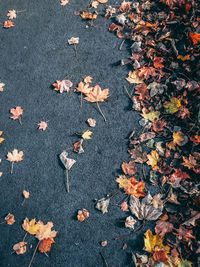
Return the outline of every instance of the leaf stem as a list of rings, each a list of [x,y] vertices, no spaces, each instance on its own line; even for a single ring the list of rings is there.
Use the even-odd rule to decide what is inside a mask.
[[[27,235],[27,232],[26,232],[24,237],[22,241],[23,242],[24,242]]]
[[[22,121],[20,116],[19,118],[19,122],[21,126],[22,125]]]
[[[11,166],[11,174],[13,174],[14,162],[15,161],[12,161]]]
[[[109,265],[105,257],[102,253],[101,251],[100,253],[101,257],[102,257],[104,262],[106,266],[107,267],[109,267]]]
[[[25,202],[26,198],[25,197],[21,204],[23,206]]]
[[[75,56],[76,58],[77,56],[77,48],[76,44],[74,44]]]
[[[68,194],[69,192],[69,176],[68,169],[66,169],[66,175],[67,181],[66,179],[67,189]]]
[[[83,94],[81,90],[81,101],[80,106],[82,109],[83,98]]]
[[[40,240],[39,240],[37,245],[35,249],[30,262],[28,266],[29,267],[30,267],[32,263],[35,256],[37,250],[40,243]]]
[[[102,111],[98,102],[97,100],[96,104],[97,102],[97,106],[99,110],[99,111],[103,117],[105,122],[107,121],[105,116]]]

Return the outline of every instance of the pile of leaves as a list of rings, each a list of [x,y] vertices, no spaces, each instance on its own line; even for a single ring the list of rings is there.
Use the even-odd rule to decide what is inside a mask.
[[[126,212],[129,208],[134,217],[131,222],[135,221],[135,217],[143,223],[150,220],[157,222],[151,226],[155,234],[150,229],[145,233],[144,244],[144,250],[148,252],[148,256],[139,254],[132,256],[136,266],[193,266],[197,266],[197,255],[200,251],[199,229],[200,209],[200,186],[198,177],[200,172],[200,85],[199,80],[200,76],[199,67],[200,43],[200,3],[196,1],[184,0],[180,1],[172,0],[142,1],[123,1],[119,7],[115,8],[109,7],[106,11],[106,18],[114,18],[114,22],[109,26],[109,31],[114,32],[122,41],[121,49],[126,46],[131,52],[130,58],[121,60],[121,65],[126,66],[130,69],[127,79],[129,86],[126,90],[132,102],[132,109],[140,112],[141,118],[139,122],[142,128],[140,132],[133,131],[129,139],[129,151],[132,161],[122,163],[122,169],[125,174],[116,179],[119,185],[130,198],[129,204],[123,202],[121,208]],[[160,193],[152,197],[145,187],[145,184],[152,185],[147,188],[159,189]],[[133,222],[130,227],[134,229]]]

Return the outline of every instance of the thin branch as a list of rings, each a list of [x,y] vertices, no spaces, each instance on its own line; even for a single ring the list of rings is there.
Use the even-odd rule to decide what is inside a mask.
[[[69,192],[69,176],[68,169],[66,169],[66,175],[67,181],[66,179],[67,189],[68,194]]]
[[[32,263],[35,256],[37,250],[40,243],[40,241],[38,241],[38,243],[34,251],[33,255],[29,264],[28,267],[30,267]]]
[[[102,253],[101,251],[100,254],[106,266],[107,267],[109,267],[109,265],[105,257]]]
[[[11,164],[11,174],[13,174],[14,160]]]

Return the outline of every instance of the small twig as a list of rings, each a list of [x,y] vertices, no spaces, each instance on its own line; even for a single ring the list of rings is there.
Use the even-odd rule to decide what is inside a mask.
[[[100,254],[106,266],[107,267],[109,267],[109,265],[106,259],[102,253],[101,251]]]
[[[38,243],[34,251],[33,255],[29,264],[28,267],[30,267],[32,263],[37,250],[40,243],[40,241],[38,241]]]
[[[13,174],[14,162],[14,160],[11,164],[11,174]]]
[[[121,51],[124,44],[125,40],[124,38],[119,48],[119,51],[120,49]]]
[[[110,200],[121,191],[120,190],[119,188],[118,190],[109,197],[108,197]]]
[[[23,206],[25,202],[26,198],[25,197],[21,204],[21,206]]]
[[[144,167],[144,164],[142,164],[143,175],[145,180],[146,180],[146,175]]]
[[[66,169],[66,175],[67,181],[66,179],[67,187],[67,191],[69,194],[69,178],[68,169]]]
[[[83,94],[81,90],[81,101],[80,106],[82,109],[83,98]]]
[[[124,238],[132,236],[131,235],[136,233],[144,228],[146,223],[144,220],[143,223],[133,231],[130,233],[125,235],[119,236],[115,238],[114,239],[114,240],[118,240]]]
[[[44,253],[48,258],[49,256],[45,251]]]
[[[103,117],[105,122],[107,121],[105,116],[102,111],[98,102],[97,100],[96,104],[97,102],[97,106],[100,112]]]
[[[124,85],[124,88],[130,99],[132,100],[132,98],[129,92],[128,91],[127,87]]]
[[[17,13],[25,12],[27,10],[26,9],[17,11],[15,12]]]
[[[27,235],[27,231],[22,241],[23,242],[24,242]]]

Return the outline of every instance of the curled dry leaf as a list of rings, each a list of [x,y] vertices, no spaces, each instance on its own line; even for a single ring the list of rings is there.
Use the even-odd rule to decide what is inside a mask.
[[[83,11],[81,15],[82,19],[96,20],[95,19],[97,18],[98,14],[97,12],[91,13],[93,12],[87,11]]]
[[[75,143],[74,143],[73,147],[74,145],[74,152],[78,153],[79,154],[84,153],[84,150],[82,146],[83,140],[82,138],[81,140]]]
[[[65,92],[69,92],[71,88],[73,85],[73,83],[69,80],[65,80],[65,79],[63,80],[57,80],[56,83],[53,84],[54,89],[55,91],[59,91],[61,93]]]
[[[39,228],[37,232],[36,233],[36,238],[41,241],[41,240],[50,238],[54,238],[56,235],[57,233],[54,229],[52,232],[51,228],[53,228],[53,223],[51,222],[47,222],[49,223],[45,224],[41,221],[39,222],[38,222],[40,227]]]
[[[61,6],[66,6],[69,2],[69,0],[61,0],[60,3]]]
[[[29,191],[23,190],[23,195],[25,199],[28,199],[30,195],[30,193],[28,192]]]
[[[29,220],[27,217],[24,220],[23,225],[22,223],[22,228],[30,234],[33,235],[35,235],[40,228],[41,222],[41,221],[36,222],[36,219],[35,218],[30,221]]]
[[[130,198],[130,209],[132,213],[133,214],[140,220],[142,220],[149,221],[158,219],[161,214],[162,214],[163,208],[163,203],[160,203],[160,204],[157,209],[152,205],[153,198],[149,192],[148,195],[140,201],[138,198],[133,195]]]
[[[102,198],[98,200],[97,200],[95,208],[101,211],[103,214],[108,212],[108,207],[110,202],[110,198]]]
[[[97,0],[99,3],[104,4],[108,2],[108,0]]]
[[[87,76],[84,78],[84,82],[87,83],[92,83],[93,78],[91,76]]]
[[[134,229],[134,227],[137,221],[131,216],[128,216],[125,221],[125,227],[128,228]]]
[[[10,28],[15,26],[16,24],[13,23],[13,22],[9,20],[4,22],[4,26],[2,27],[6,28]]]
[[[79,37],[73,37],[70,39],[68,39],[68,44],[71,45],[78,44],[79,42]]]
[[[0,82],[0,92],[3,92],[4,88],[3,88],[5,85],[5,83]]]
[[[26,247],[27,242],[22,242],[24,241],[20,242],[16,244],[13,246],[13,250],[15,251],[17,255],[24,254],[25,253],[27,248]]]
[[[78,221],[82,222],[82,221],[86,220],[89,216],[89,214],[88,210],[84,209],[80,210],[79,209],[77,217]]]
[[[51,249],[51,247],[52,243],[56,243],[55,242],[53,238],[49,238],[41,240],[39,244],[38,249],[41,253],[45,253],[50,251]]]
[[[101,243],[102,248],[103,247],[107,246],[108,243],[106,239],[105,241],[102,241]]]
[[[6,221],[8,225],[10,225],[14,224],[15,220],[15,218],[13,214],[9,213],[5,218],[5,222]]]
[[[89,126],[94,128],[96,125],[96,120],[91,118],[88,118],[87,123],[88,121]]]
[[[48,126],[47,122],[43,121],[40,121],[38,124],[38,129],[44,131],[45,131]]]
[[[132,72],[131,70],[129,73],[129,77],[125,79],[130,83],[133,84],[139,84],[143,83],[142,79],[141,81],[136,71]]]
[[[10,18],[8,19],[12,19],[16,18],[16,10],[12,9],[14,10],[9,10],[9,13],[8,11],[7,16]]]
[[[125,201],[121,203],[120,206],[123,211],[129,211],[129,210],[128,206],[127,201]]]
[[[141,255],[137,253],[136,254],[132,254],[132,258],[134,262],[136,267],[142,267],[146,265],[147,267],[148,260],[148,256],[146,255]]]
[[[65,151],[63,151],[60,155],[60,159],[63,164],[67,170],[70,170],[72,167],[76,162],[76,160],[69,158],[68,157],[68,153]]]

